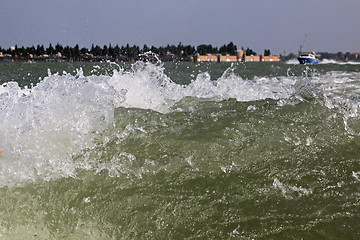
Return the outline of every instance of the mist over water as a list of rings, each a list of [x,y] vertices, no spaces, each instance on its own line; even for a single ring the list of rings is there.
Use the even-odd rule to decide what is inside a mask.
[[[329,63],[313,66],[279,63],[214,64],[204,63],[151,63],[137,62],[132,64],[96,63],[0,63],[0,145],[4,150],[4,155],[0,160],[0,236],[6,239],[276,239],[358,239],[360,232],[359,202],[360,196],[360,121],[359,117],[360,65]]]

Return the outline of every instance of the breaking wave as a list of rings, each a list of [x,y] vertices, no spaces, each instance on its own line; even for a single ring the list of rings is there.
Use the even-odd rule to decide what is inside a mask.
[[[103,169],[105,165],[87,163],[86,160],[74,161],[75,157],[87,150],[96,148],[99,136],[123,117],[116,114],[117,109],[140,109],[160,114],[179,113],[196,111],[191,101],[184,105],[184,99],[205,99],[212,102],[228,101],[234,99],[238,102],[256,102],[271,99],[280,107],[318,99],[329,109],[338,108],[348,132],[355,134],[359,133],[358,118],[359,101],[357,96],[360,92],[358,85],[359,75],[331,72],[323,76],[313,72],[300,76],[259,77],[249,80],[241,77],[234,73],[234,66],[225,70],[220,78],[214,81],[208,72],[199,73],[187,86],[176,83],[165,74],[162,64],[135,62],[129,71],[120,67],[108,75],[95,75],[85,76],[81,68],[74,75],[65,72],[61,73],[50,73],[33,87],[20,87],[17,82],[8,82],[0,85],[0,134],[1,144],[4,149],[4,155],[0,163],[0,185],[10,185],[22,182],[44,180],[66,176],[76,176],[78,169],[96,168]],[[143,131],[143,129],[134,127],[136,123],[126,122],[124,134],[134,131]],[[132,156],[120,151],[116,157],[131,160]],[[259,108],[254,104],[247,107],[250,112]],[[341,85],[341,82],[353,80],[354,84]],[[331,83],[327,88],[323,86],[324,82]]]

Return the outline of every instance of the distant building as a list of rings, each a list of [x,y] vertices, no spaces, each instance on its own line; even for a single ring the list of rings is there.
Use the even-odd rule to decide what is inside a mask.
[[[197,62],[235,62],[242,61],[242,59],[244,52],[243,50],[239,50],[237,53],[237,55],[232,55],[226,54],[228,55],[213,54],[209,54],[203,55],[197,54],[196,59]]]
[[[260,56],[257,56],[251,55],[249,56],[245,56],[245,62],[260,62],[261,59]]]
[[[218,55],[216,54],[212,54],[202,55],[198,54],[196,60],[197,58],[197,62],[218,62]]]
[[[280,60],[280,56],[278,55],[272,55],[268,56],[261,56],[261,61],[264,62],[279,62]]]
[[[238,62],[238,57],[236,56],[232,56],[228,54],[224,56],[223,55],[219,56],[220,58],[220,62]]]
[[[279,62],[280,60],[280,56],[276,55],[264,56],[257,56],[253,55],[247,56],[245,55],[245,51],[242,49],[237,51],[236,55],[232,55],[226,54],[228,55],[213,54],[209,54],[203,55],[197,54],[196,59],[197,62]]]
[[[243,49],[241,49],[237,51],[237,55],[238,61],[243,61],[244,60],[245,52]]]
[[[350,54],[351,60],[360,60],[360,52],[354,52],[356,53],[352,53]]]
[[[4,56],[3,60],[6,61],[14,61],[11,54],[4,54]]]

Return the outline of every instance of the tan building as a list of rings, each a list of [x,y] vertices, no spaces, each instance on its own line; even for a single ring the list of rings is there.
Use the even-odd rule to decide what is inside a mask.
[[[232,55],[226,54],[228,55],[212,54],[202,55],[198,54],[196,60],[198,62],[238,62],[243,60],[244,52],[243,50],[239,50],[236,55]]]
[[[197,58],[197,62],[218,62],[218,58],[217,54],[214,54],[200,55],[198,53]]]
[[[236,62],[238,61],[238,57],[237,56],[233,56],[228,54],[224,56],[222,54],[220,57],[220,62]]]
[[[261,59],[260,56],[257,56],[251,55],[249,56],[245,56],[245,62],[260,62]]]
[[[249,62],[279,62],[280,60],[280,56],[276,55],[264,56],[263,55],[259,56],[252,55],[248,56],[245,55],[245,51],[241,49],[237,51],[236,55],[231,55],[227,54],[227,55],[214,54],[200,55],[198,53],[196,60],[198,62]]]
[[[279,62],[280,60],[280,56],[276,55],[272,55],[268,56],[262,56],[261,59],[262,62]]]
[[[245,54],[245,51],[242,49],[241,49],[237,51],[237,56],[239,61],[243,61],[243,58]]]

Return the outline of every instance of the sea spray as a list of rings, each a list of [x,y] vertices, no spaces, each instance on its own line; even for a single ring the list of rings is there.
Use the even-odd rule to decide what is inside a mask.
[[[95,141],[102,132],[115,124],[114,112],[118,107],[146,109],[163,113],[168,113],[174,111],[196,111],[197,106],[191,100],[189,108],[179,103],[182,99],[196,98],[219,102],[228,100],[233,98],[240,102],[258,101],[268,99],[278,100],[279,107],[285,104],[292,104],[313,99],[320,100],[326,106],[332,108],[336,106],[343,117],[345,129],[352,134],[356,134],[357,130],[356,124],[358,103],[347,99],[343,100],[330,99],[324,91],[318,71],[305,67],[300,77],[292,76],[283,77],[274,78],[256,77],[252,80],[245,80],[234,72],[237,67],[229,66],[217,80],[211,80],[211,76],[206,72],[200,73],[189,85],[183,85],[173,82],[164,72],[163,63],[135,62],[128,71],[118,65],[112,70],[112,74],[84,76],[82,68],[74,75],[65,72],[61,75],[48,71],[48,76],[38,83],[32,89],[19,87],[16,82],[9,82],[1,85],[2,113],[0,120],[4,126],[0,131],[6,153],[3,162],[2,184],[6,185],[8,181],[23,181],[75,175],[77,168],[83,167],[85,163],[74,163],[72,158],[82,153],[87,149],[92,149],[96,146]],[[23,170],[17,174],[11,174],[18,168]],[[206,105],[212,102],[205,101]]]
[[[18,82],[8,81],[0,86],[0,145],[5,150],[0,162],[0,235],[6,239],[191,239],[195,238],[218,239],[247,239],[336,238],[357,239],[359,231],[359,173],[358,98],[360,75],[356,65],[335,65],[329,70],[326,64],[310,67],[295,65],[286,73],[289,65],[281,63],[242,64],[144,63],[127,64],[85,63],[76,72],[77,63],[38,63],[31,66],[34,86],[25,88],[22,76]],[[16,67],[19,63],[3,63],[8,67]],[[45,65],[51,68],[50,74],[42,70]],[[46,74],[38,81],[39,74]],[[70,66],[74,68],[61,71]]]
[[[119,106],[124,100],[126,94],[122,91],[115,91],[113,87],[106,83],[110,78],[106,76],[94,77],[85,77],[80,69],[75,76],[65,73],[63,75],[51,74],[31,89],[25,92],[14,84],[3,84],[3,93],[0,97],[6,98],[0,119],[3,126],[0,131],[2,143],[6,152],[2,164],[4,164],[2,178],[2,184],[6,184],[6,181],[36,180],[38,176],[46,179],[56,177],[72,175],[75,169],[72,165],[72,155],[80,150],[94,147],[93,139],[96,134],[103,131],[113,120],[113,109]],[[14,168],[22,170],[17,172]]]

